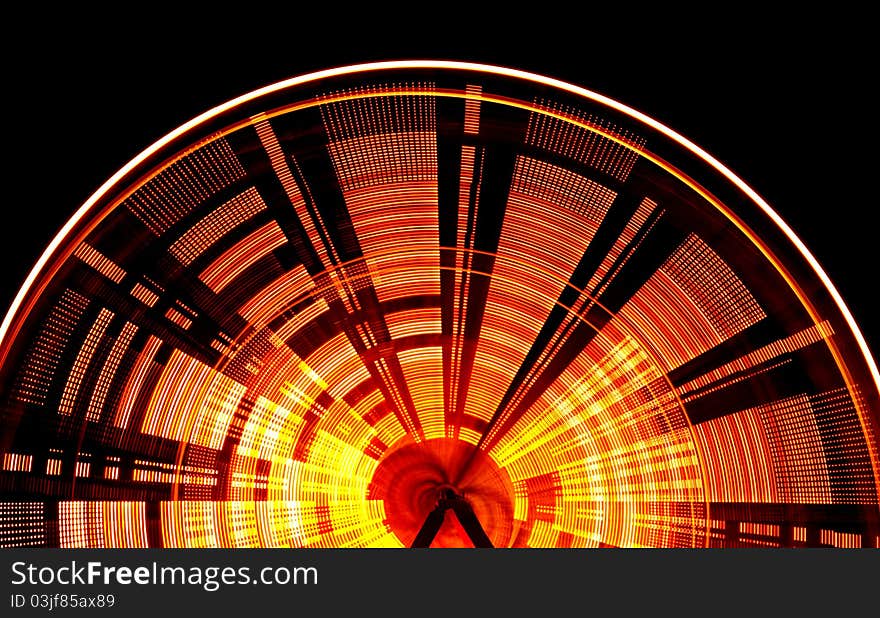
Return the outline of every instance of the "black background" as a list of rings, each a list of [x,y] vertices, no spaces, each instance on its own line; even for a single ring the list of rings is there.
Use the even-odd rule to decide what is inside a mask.
[[[4,41],[6,107],[4,132],[5,188],[0,303],[6,308],[29,269],[60,226],[90,194],[127,161],[169,131],[211,107],[263,85],[309,71],[372,60],[411,58],[455,59],[499,64],[546,74],[596,90],[640,110],[674,128],[721,160],[766,198],[810,248],[836,284],[874,350],[880,349],[880,321],[877,317],[875,233],[871,218],[876,209],[876,99],[870,94],[876,70],[867,16],[833,11],[772,17],[750,7],[717,5],[687,14],[644,14],[632,6],[610,14],[590,6],[574,10],[550,3],[475,17],[473,5],[407,5],[403,12],[377,7],[342,21],[349,11],[335,4],[314,16],[314,6],[286,12],[242,2],[227,13],[218,8],[194,17],[153,6],[128,5],[125,15],[86,15],[78,10],[63,15],[39,8],[6,24],[17,33]]]

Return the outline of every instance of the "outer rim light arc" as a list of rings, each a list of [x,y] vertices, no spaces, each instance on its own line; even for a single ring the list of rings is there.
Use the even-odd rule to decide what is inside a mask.
[[[42,270],[68,234],[110,188],[144,161],[175,139],[192,129],[229,110],[262,96],[301,84],[353,73],[389,69],[448,69],[480,72],[527,80],[575,94],[600,103],[629,116],[651,127],[674,141],[700,158],[734,184],[766,214],[795,246],[825,286],[847,323],[867,363],[876,389],[880,393],[880,371],[857,324],[843,299],[819,263],[795,233],[762,197],[744,181],[710,154],[670,128],[633,108],[590,90],[556,79],[529,72],[492,65],[455,61],[421,60],[407,60],[366,63],[328,69],[284,80],[247,93],[213,108],[182,125],[149,146],[101,185],[61,228],[41,255],[21,286],[0,325],[0,345],[4,342],[8,331],[22,303]]]

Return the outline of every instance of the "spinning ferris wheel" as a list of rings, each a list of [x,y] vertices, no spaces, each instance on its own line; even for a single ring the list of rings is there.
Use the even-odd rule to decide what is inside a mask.
[[[762,199],[709,155],[659,123],[605,97],[555,80],[502,68],[446,62],[389,62],[326,71],[276,84],[221,105],[170,134],[117,173],[77,212],[51,244],[19,293],[0,330],[0,546],[127,547],[295,547],[461,546],[530,547],[880,546],[878,369],[842,300],[808,251]]]

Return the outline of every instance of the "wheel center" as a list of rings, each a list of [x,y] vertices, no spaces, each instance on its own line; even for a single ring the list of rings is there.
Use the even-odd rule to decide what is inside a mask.
[[[455,513],[455,507],[471,512],[495,548],[511,545],[514,530],[513,511],[514,490],[507,473],[498,467],[492,459],[472,445],[458,440],[442,438],[418,443],[408,440],[392,447],[380,461],[369,487],[369,498],[384,501],[385,522],[403,544],[410,547],[429,515],[439,507],[444,516],[444,522],[430,544],[433,547],[471,547],[475,544]]]

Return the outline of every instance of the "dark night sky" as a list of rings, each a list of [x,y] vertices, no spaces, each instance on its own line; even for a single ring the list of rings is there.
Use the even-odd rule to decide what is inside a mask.
[[[67,217],[110,175],[162,135],[209,108],[254,88],[310,70],[372,60],[425,57],[479,61],[535,71],[582,85],[626,103],[671,126],[720,159],[761,193],[803,239],[838,287],[875,351],[880,349],[880,318],[873,284],[877,264],[875,233],[866,215],[878,206],[874,188],[874,155],[861,146],[876,137],[875,103],[869,93],[874,72],[868,40],[852,28],[866,22],[865,16],[799,16],[796,21],[759,22],[754,15],[701,16],[700,28],[685,27],[682,21],[652,16],[633,26],[626,12],[599,20],[588,14],[567,14],[545,20],[522,17],[512,27],[481,20],[467,28],[451,23],[422,32],[403,22],[358,30],[340,29],[328,20],[297,21],[264,14],[251,21],[236,15],[214,15],[208,23],[180,22],[177,14],[120,20],[115,31],[71,26],[64,15],[48,24],[22,20],[26,44],[3,52],[7,111],[5,118],[6,195],[0,302],[5,308],[38,255]]]

